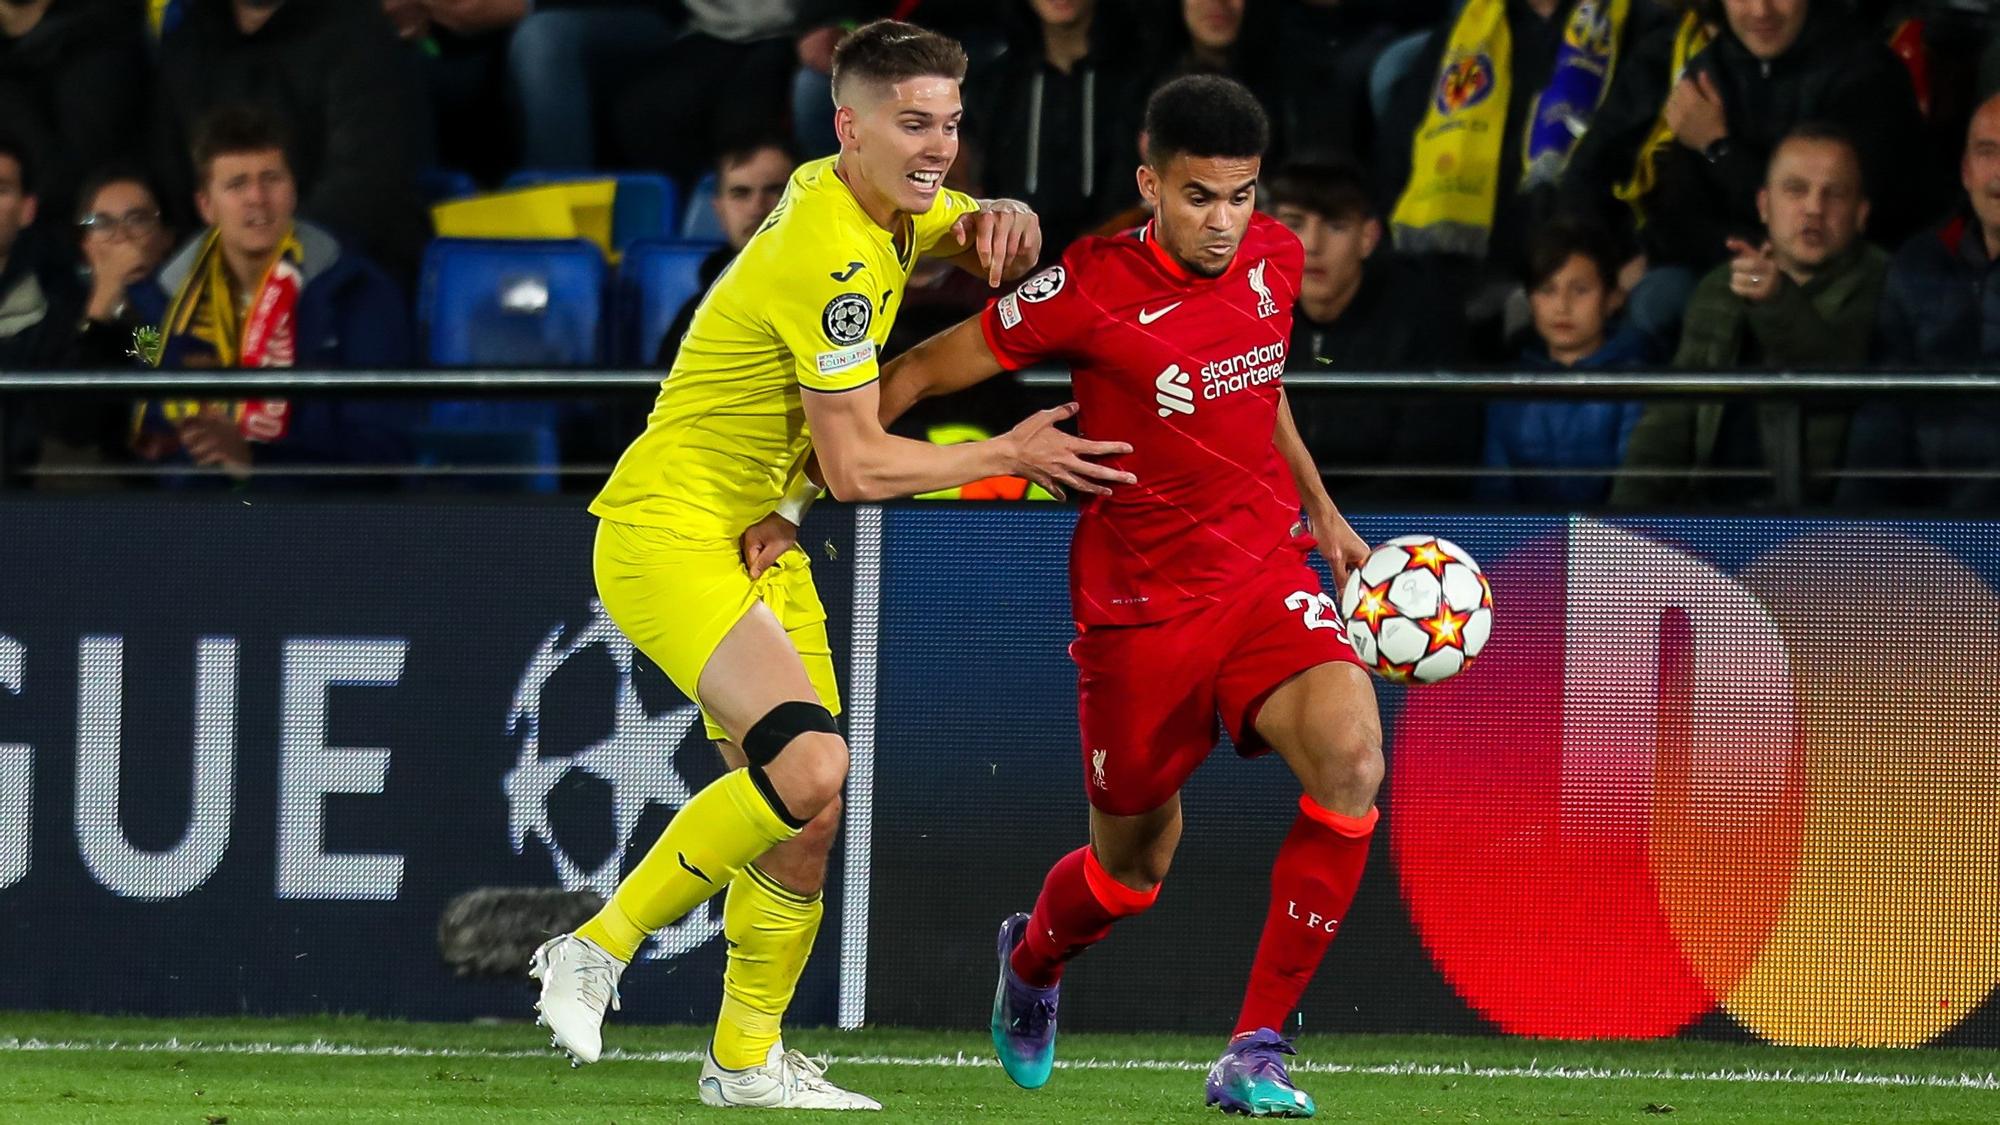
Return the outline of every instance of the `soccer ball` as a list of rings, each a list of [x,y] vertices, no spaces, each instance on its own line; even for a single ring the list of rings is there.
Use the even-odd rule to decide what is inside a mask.
[[[1490,585],[1477,563],[1457,545],[1432,536],[1403,536],[1377,547],[1360,567],[1349,571],[1339,604],[1349,640],[1364,665],[1391,682],[1437,683],[1456,674],[1472,663],[1490,638],[1493,601]]]

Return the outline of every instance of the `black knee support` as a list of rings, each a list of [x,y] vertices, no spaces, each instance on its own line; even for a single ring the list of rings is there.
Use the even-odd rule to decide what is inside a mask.
[[[801,701],[787,701],[776,706],[749,729],[741,744],[748,763],[748,772],[753,783],[774,811],[793,829],[802,829],[807,822],[793,814],[784,803],[763,769],[795,739],[804,733],[817,732],[840,734],[839,726],[828,709],[818,704]]]
[[[742,749],[750,764],[761,767],[769,764],[799,735],[810,732],[840,734],[840,728],[829,710],[818,703],[794,700],[781,703],[752,725],[742,741]]]

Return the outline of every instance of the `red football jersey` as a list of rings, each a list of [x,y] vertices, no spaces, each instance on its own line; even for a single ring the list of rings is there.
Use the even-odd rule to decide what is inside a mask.
[[[1294,536],[1300,509],[1297,490],[1273,443],[1280,386],[1304,256],[1300,241],[1278,221],[1256,214],[1229,270],[1214,279],[1190,274],[1154,241],[1151,225],[1120,237],[1080,239],[1055,266],[1031,277],[985,310],[981,323],[991,351],[1008,370],[1044,363],[1071,367],[1080,434],[1090,439],[1128,442],[1135,452],[1108,462],[1135,474],[1139,482],[1085,502],[1073,539],[1070,564],[1073,615],[1080,626],[1143,623],[1219,600]]]

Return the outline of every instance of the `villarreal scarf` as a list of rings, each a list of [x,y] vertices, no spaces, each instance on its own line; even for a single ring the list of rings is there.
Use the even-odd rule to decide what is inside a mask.
[[[148,0],[147,11],[149,29],[156,42],[179,26],[186,14],[187,0]]]
[[[296,309],[303,282],[303,248],[294,234],[286,235],[240,318],[215,231],[208,232],[186,280],[170,302],[162,329],[170,351],[182,353],[184,363],[227,368],[291,367],[296,353]],[[285,399],[268,399],[231,402],[157,401],[141,402],[134,420],[135,441],[148,432],[171,431],[176,423],[196,415],[209,406],[219,406],[235,418],[244,437],[254,441],[276,441],[288,431],[289,411]],[[204,344],[211,354],[196,361],[193,353]],[[178,346],[193,341],[197,347]]]
[[[1470,0],[1461,11],[1446,46],[1431,101],[1414,141],[1411,179],[1391,218],[1397,248],[1408,251],[1484,255],[1500,193],[1499,172],[1511,91],[1511,38],[1504,0]],[[1579,0],[1569,17],[1549,83],[1537,97],[1524,133],[1522,189],[1555,182],[1602,100],[1615,68],[1617,47],[1632,0]]]
[[[1659,116],[1639,152],[1631,179],[1613,189],[1615,196],[1631,208],[1636,225],[1643,227],[1646,220],[1642,202],[1655,186],[1657,176],[1656,163],[1660,152],[1675,140],[1675,134],[1666,119],[1665,101],[1663,100]],[[1713,37],[1707,25],[1692,11],[1683,17],[1674,43],[1669,86],[1670,94],[1685,75],[1689,62],[1708,46]]]

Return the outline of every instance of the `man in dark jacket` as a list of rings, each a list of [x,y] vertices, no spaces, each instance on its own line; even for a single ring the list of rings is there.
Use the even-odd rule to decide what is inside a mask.
[[[0,121],[28,146],[39,169],[39,196],[46,213],[63,217],[71,213],[76,189],[84,174],[114,159],[130,155],[139,143],[149,72],[142,3],[134,0],[6,0],[0,3]]]
[[[203,122],[194,162],[202,177],[197,205],[209,227],[164,265],[156,278],[131,287],[128,305],[137,324],[157,327],[160,337],[155,365],[167,369],[241,367],[395,368],[409,366],[414,349],[406,302],[394,281],[319,226],[296,221],[297,195],[278,122],[256,110],[225,107]],[[154,400],[140,404],[134,420],[133,447],[146,459],[179,459],[246,477],[254,467],[306,463],[400,463],[407,462],[408,408],[349,401],[263,399],[229,402]]]
[[[46,229],[31,230],[40,209],[36,193],[37,171],[27,144],[0,133],[0,381],[13,372],[61,365],[81,308],[75,287],[49,251]],[[56,404],[31,402],[0,419],[1,474],[38,461]]]
[[[1149,69],[1138,55],[1137,19],[1115,0],[1015,0],[1007,13],[1008,44],[1003,54],[977,69],[966,81],[965,139],[978,150],[985,185],[993,194],[1026,200],[1041,217],[1045,245],[1056,251],[1136,201],[1137,140]]]
[[[28,228],[35,223],[39,208],[35,166],[26,144],[0,135],[0,372],[49,365],[62,355],[75,308],[54,270],[50,269],[41,243]]]
[[[1306,254],[1286,366],[1289,371],[1322,373],[1447,369],[1465,363],[1470,352],[1460,303],[1434,268],[1381,246],[1384,230],[1364,173],[1353,164],[1298,164],[1279,169],[1260,202],[1300,238]],[[1477,466],[1484,411],[1472,400],[1321,399],[1295,394],[1291,405],[1302,437],[1322,466],[1336,473],[1342,468]],[[1444,477],[1397,478],[1358,476],[1339,478],[1341,496],[1401,500],[1462,499],[1464,482]],[[1442,446],[1431,437],[1441,429],[1458,436],[1455,442]]]
[[[1904,368],[1936,368],[1948,371],[1991,370],[2000,357],[2000,186],[2000,94],[1982,103],[1969,126],[1960,177],[1969,202],[1939,227],[1916,235],[1901,248],[1891,264],[1877,326],[1877,365]],[[2000,403],[1982,396],[1958,401],[1879,399],[1866,404],[1855,415],[1848,453],[1849,470],[1989,471],[2000,467]],[[1874,506],[1939,506],[1990,511],[2000,507],[2000,480],[1908,480],[1848,478],[1836,494],[1842,502]]]
[[[1604,108],[1565,173],[1561,191],[1566,207],[1630,229],[1632,210],[1614,198],[1612,190],[1630,180],[1649,135],[1663,119],[1674,136],[1653,154],[1651,187],[1635,201],[1646,218],[1637,238],[1648,267],[1675,265],[1704,272],[1730,258],[1727,242],[1732,237],[1754,238],[1760,227],[1756,200],[1776,144],[1797,125],[1814,120],[1839,125],[1855,142],[1873,201],[1872,235],[1890,245],[1913,229],[1934,189],[1921,181],[1921,121],[1907,71],[1889,49],[1831,0],[1723,0],[1724,20],[1714,41],[1691,60],[1686,77],[1670,89],[1662,45],[1672,45],[1672,35],[1658,32],[1636,65],[1619,70]]]
[[[290,130],[302,214],[358,244],[400,278],[413,278],[429,230],[415,172],[428,162],[426,95],[413,57],[398,42],[380,4],[340,0],[195,0],[183,21],[162,43],[160,117],[155,150],[159,179],[176,205],[194,194],[188,139],[198,122],[219,105],[248,102],[272,107]]]
[[[1778,147],[1757,200],[1769,239],[1761,245],[1733,241],[1736,258],[1708,273],[1695,290],[1687,310],[1675,367],[1699,373],[1760,366],[1774,369],[1844,367],[1865,365],[1889,261],[1887,253],[1860,238],[1871,212],[1856,149],[1844,133],[1830,127],[1807,125],[1794,130]],[[1629,440],[1625,467],[1654,470],[1698,468],[1759,469],[1776,463],[1782,415],[1770,407],[1664,400],[1649,406]],[[1818,504],[1832,498],[1833,483],[1818,475],[1841,464],[1850,410],[1827,406],[1806,413],[1803,454],[1812,479],[1804,498]],[[1614,504],[1670,504],[1717,497],[1739,498],[1750,491],[1741,480],[1623,476],[1613,486]]]

